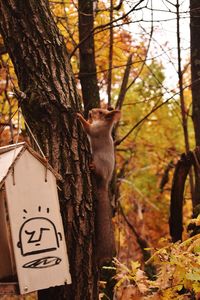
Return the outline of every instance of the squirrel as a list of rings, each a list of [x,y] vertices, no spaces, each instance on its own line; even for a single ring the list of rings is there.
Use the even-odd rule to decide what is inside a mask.
[[[112,136],[112,129],[115,123],[119,121],[121,114],[120,110],[112,110],[110,111],[106,109],[96,108],[90,110],[88,116],[88,120],[85,120],[81,114],[77,113],[77,116],[88,136],[91,148],[92,158],[91,168],[94,172],[96,181],[97,196],[96,211],[96,248],[97,265],[101,266],[112,259],[115,254],[115,246],[114,233],[112,225],[111,208],[108,192],[109,185],[113,172],[115,163],[114,146],[114,142]]]

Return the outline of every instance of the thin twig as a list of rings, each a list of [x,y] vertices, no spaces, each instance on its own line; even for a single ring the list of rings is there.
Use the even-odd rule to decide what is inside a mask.
[[[120,139],[116,140],[115,143],[116,146],[120,145],[138,126],[143,122],[153,113],[166,104],[177,95],[181,94],[179,93],[181,92],[176,92],[178,93],[172,94],[174,95],[170,97],[158,105],[157,106],[153,106],[155,107],[146,115],[139,121],[129,130],[125,136]],[[194,82],[184,87],[183,90],[184,90],[189,87],[191,87],[192,84],[194,84]],[[200,79],[197,79],[196,82],[199,81],[200,81]]]
[[[94,27],[86,37],[80,41],[80,42],[74,49],[70,55],[70,58],[74,55],[75,51],[79,48],[80,44],[81,44],[87,40],[91,35],[92,34],[97,30],[99,29],[103,29],[115,23],[116,22],[117,22],[124,19],[125,18],[131,13],[143,2],[144,2],[144,0],[140,0],[140,1],[126,13],[124,14],[120,17],[113,20],[112,21],[105,24],[104,24]]]

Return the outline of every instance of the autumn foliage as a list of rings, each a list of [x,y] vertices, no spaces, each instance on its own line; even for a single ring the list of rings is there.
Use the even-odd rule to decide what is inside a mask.
[[[117,249],[117,258],[115,258],[113,267],[116,273],[115,277],[116,283],[114,290],[115,299],[125,300],[130,299],[200,299],[200,234],[191,237],[187,230],[192,214],[191,193],[190,184],[187,180],[184,192],[183,223],[184,231],[182,242],[172,243],[170,238],[168,222],[169,218],[170,196],[174,168],[180,156],[185,150],[183,131],[179,101],[179,94],[175,88],[171,89],[166,86],[166,71],[161,59],[154,57],[149,60],[149,45],[151,37],[141,30],[141,34],[135,37],[129,24],[131,20],[130,16],[121,19],[127,10],[127,6],[123,3],[119,9],[113,9],[113,19],[120,19],[117,23],[113,23],[113,40],[111,88],[111,105],[115,107],[121,91],[122,84],[129,57],[130,67],[122,105],[122,118],[115,131],[115,140],[119,142],[116,148],[116,162],[115,185],[111,187],[112,193],[113,219]],[[15,92],[18,88],[16,76],[11,62],[7,53],[2,53],[0,63],[0,146],[24,139],[26,127],[20,112],[20,106]],[[102,106],[106,106],[109,65],[109,47],[110,25],[102,26],[110,22],[109,6],[107,1],[93,1],[97,6],[94,11],[94,30],[87,35],[93,34],[95,45],[95,59]],[[77,87],[81,95],[81,90],[79,78],[79,55],[78,14],[78,1],[50,1],[51,10],[58,27],[65,40],[66,45],[77,82]],[[183,78],[185,84],[184,95],[190,144],[192,150],[195,145],[195,141],[191,115],[191,92],[189,84],[190,74],[186,66]],[[200,227],[200,220],[198,216],[192,221]],[[117,7],[119,1],[113,1],[113,8]],[[121,140],[129,131],[131,132],[121,143]],[[107,299],[105,294],[101,293],[102,299]],[[0,46],[4,43],[0,39]]]

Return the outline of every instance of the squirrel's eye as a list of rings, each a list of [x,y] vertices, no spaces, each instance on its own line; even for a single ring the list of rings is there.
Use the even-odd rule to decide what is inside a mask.
[[[99,114],[102,115],[102,112],[100,110]]]

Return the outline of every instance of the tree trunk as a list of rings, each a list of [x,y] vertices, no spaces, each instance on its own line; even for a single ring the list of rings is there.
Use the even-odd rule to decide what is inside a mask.
[[[180,100],[181,114],[182,120],[182,124],[183,132],[184,136],[185,148],[186,153],[189,153],[190,149],[189,138],[188,132],[187,115],[185,104],[185,97],[184,97],[183,80],[182,64],[181,55],[181,48],[180,29],[180,12],[179,8],[180,8],[179,0],[176,1],[177,19],[177,46],[178,66],[178,74],[179,82]],[[195,205],[194,190],[194,183],[192,169],[191,169],[189,173],[189,177],[190,187],[192,202],[193,206]]]
[[[199,99],[200,91],[200,49],[199,31],[200,25],[200,4],[198,0],[190,0],[190,23],[191,45],[191,68],[192,90],[192,107],[193,109],[192,116],[194,127],[195,134],[196,146],[200,146],[200,97]],[[194,201],[195,206],[200,203],[200,177],[195,175],[195,182]]]
[[[85,117],[87,117],[88,111],[92,108],[100,106],[100,102],[99,89],[97,81],[96,66],[95,60],[95,56],[94,37],[92,33],[94,20],[93,3],[95,2],[92,0],[78,0],[79,14],[79,39],[80,43],[79,47],[80,67],[79,77],[80,79],[82,90],[82,95],[84,104],[85,112]]]
[[[173,180],[171,192],[170,214],[169,223],[170,230],[170,234],[172,238],[172,241],[175,242],[182,239],[183,226],[182,222],[183,218],[183,209],[185,182],[191,168],[192,164],[194,164],[193,156],[192,152],[190,152],[186,154],[188,155],[182,154],[182,155],[176,166],[175,171],[173,176]]]
[[[92,190],[88,166],[89,154],[87,140],[75,117],[75,113],[80,110],[81,104],[76,91],[75,82],[69,62],[63,39],[56,26],[50,12],[47,0],[0,0],[0,27],[4,42],[11,58],[18,78],[20,88],[27,96],[21,103],[23,114],[33,133],[53,168],[63,176],[60,194],[60,203],[66,235],[72,280],[72,285],[48,289],[39,293],[39,299],[71,299],[83,299],[92,300],[97,299],[97,274],[94,262],[93,248],[94,232],[94,216],[92,198]]]
[[[112,77],[113,59],[113,39],[114,37],[113,26],[110,26],[109,33],[109,49],[108,66],[108,78],[107,87],[108,103],[108,107],[112,106],[111,105],[111,99],[112,81]],[[110,13],[109,11],[110,17],[110,23],[112,23],[113,19],[113,0],[110,0]]]
[[[199,37],[200,19],[200,4],[199,0],[190,0],[190,21],[191,43],[191,68],[192,84],[193,116],[193,120],[195,133],[196,143],[197,146],[200,146],[200,97],[199,99],[200,91],[200,62],[199,64],[200,56],[200,41]]]

